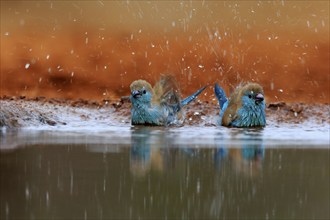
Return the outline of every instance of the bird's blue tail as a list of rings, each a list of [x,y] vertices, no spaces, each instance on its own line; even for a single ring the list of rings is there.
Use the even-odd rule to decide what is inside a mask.
[[[215,94],[217,98],[221,109],[222,109],[222,108],[224,104],[225,103],[227,102],[227,98],[225,93],[223,89],[216,83],[214,89]]]
[[[204,91],[207,86],[204,86],[204,87],[200,89],[190,96],[181,101],[181,107],[185,106],[186,105],[195,99],[196,99],[196,98],[200,93]]]

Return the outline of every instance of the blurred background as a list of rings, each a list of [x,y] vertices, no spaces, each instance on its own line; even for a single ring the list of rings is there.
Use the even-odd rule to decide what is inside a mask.
[[[176,77],[184,96],[207,84],[211,85],[202,99],[214,100],[212,86],[217,81],[228,92],[240,82],[251,81],[260,83],[264,87],[267,102],[285,101],[290,102],[309,102],[329,103],[329,1],[167,1],[103,1],[1,1],[1,96],[23,96],[32,97],[39,96],[74,99],[78,98],[99,100],[108,99],[116,99],[129,94],[129,86],[132,81],[138,79],[145,79],[154,84],[162,73],[173,73]]]

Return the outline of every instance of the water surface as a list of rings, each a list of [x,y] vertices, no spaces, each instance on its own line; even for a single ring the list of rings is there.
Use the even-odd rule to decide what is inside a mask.
[[[292,136],[291,140],[282,134],[290,132],[278,130],[277,135],[271,135],[273,128],[257,130],[214,128],[175,128],[169,129],[134,127],[119,127],[111,129],[97,129],[93,131],[71,130],[61,132],[48,130],[22,130],[14,132],[2,131],[1,136],[0,166],[1,184],[0,188],[1,206],[1,219],[163,219],[217,219],[221,218],[234,219],[240,218],[247,219],[329,219],[329,150],[327,137],[319,129],[313,130],[309,139],[304,135],[300,142],[298,137]],[[312,136],[320,138],[313,140]]]

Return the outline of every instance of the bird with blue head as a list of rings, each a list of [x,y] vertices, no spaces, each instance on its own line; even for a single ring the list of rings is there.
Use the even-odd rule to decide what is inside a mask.
[[[131,93],[130,100],[132,104],[131,113],[131,121],[132,125],[142,125],[165,126],[173,124],[179,125],[183,123],[184,119],[182,108],[195,99],[206,87],[206,86],[197,91],[183,100],[181,100],[179,90],[175,79],[173,75],[162,75],[159,81],[152,87],[147,81],[143,80],[137,80],[133,82],[130,86]]]
[[[214,91],[217,98],[219,102],[220,108],[220,124],[224,126],[231,127],[263,127],[266,125],[265,104],[264,93],[263,89],[259,84],[255,83],[242,83],[236,88],[228,99],[223,89],[217,84],[215,84]]]

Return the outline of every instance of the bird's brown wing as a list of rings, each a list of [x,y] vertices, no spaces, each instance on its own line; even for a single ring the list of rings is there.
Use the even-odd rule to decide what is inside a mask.
[[[153,103],[171,105],[171,106],[180,105],[181,100],[180,99],[180,93],[175,79],[174,76],[170,75],[162,75],[159,81],[155,85],[153,91],[154,89],[154,95],[152,101]]]
[[[229,104],[222,118],[222,123],[220,123],[224,126],[229,126],[231,122],[235,120],[238,117],[236,113],[238,108],[236,103],[229,103]]]
[[[239,108],[242,106],[240,89],[241,85],[239,85],[234,91],[231,95],[229,99],[229,103],[227,108],[224,113],[222,120],[222,125],[227,126],[229,126],[231,122],[237,119],[238,115],[236,114]]]

